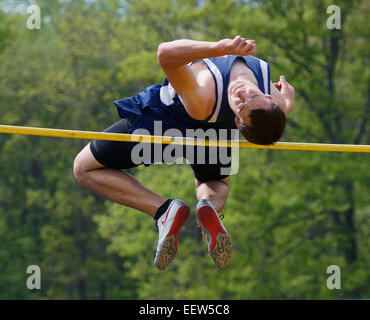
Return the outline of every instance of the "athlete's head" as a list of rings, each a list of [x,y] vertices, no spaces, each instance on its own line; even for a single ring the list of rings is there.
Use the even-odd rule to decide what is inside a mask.
[[[284,112],[278,104],[268,95],[256,91],[255,93],[248,96],[236,109],[236,116],[235,120],[238,128],[244,137],[251,143],[262,145],[271,145],[278,141],[284,133],[286,122],[286,117]]]

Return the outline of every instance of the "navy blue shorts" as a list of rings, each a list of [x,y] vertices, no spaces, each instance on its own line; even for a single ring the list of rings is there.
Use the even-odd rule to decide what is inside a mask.
[[[128,169],[136,167],[140,165],[133,161],[131,156],[133,149],[138,143],[134,142],[123,142],[99,140],[93,140],[90,144],[90,148],[93,155],[98,162],[105,166],[117,169]],[[214,154],[209,150],[215,147],[194,147],[195,159],[190,164],[193,170],[195,176],[200,182],[204,182],[217,180],[221,180],[229,176],[222,173],[221,168],[229,168],[231,165],[225,165],[213,158],[211,162],[207,155]],[[108,128],[104,130],[104,132],[117,133],[132,133],[133,129],[138,127],[138,121],[141,116],[134,116],[130,118],[125,118],[117,122]],[[205,148],[205,161],[199,164],[196,158],[197,152],[197,148]],[[145,158],[142,164],[147,166],[158,162],[150,156]],[[163,153],[167,145],[160,145]],[[151,154],[154,154],[154,144],[150,144],[153,151]],[[231,148],[227,148],[230,156],[231,156]],[[185,148],[184,153],[184,156],[186,154]],[[182,145],[182,149],[186,147]]]

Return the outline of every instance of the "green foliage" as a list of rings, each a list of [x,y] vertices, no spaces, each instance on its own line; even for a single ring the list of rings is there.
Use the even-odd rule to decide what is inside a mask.
[[[179,237],[179,252],[170,267],[164,272],[157,271],[153,264],[157,236],[153,220],[136,211],[107,201],[78,185],[73,176],[72,165],[74,157],[87,142],[0,134],[0,299],[307,299],[368,298],[370,293],[369,248],[370,211],[368,155],[317,152],[240,150],[240,172],[231,178],[229,200],[223,212],[225,225],[233,240],[233,260],[229,270],[220,272],[212,263],[200,231],[196,226],[194,211],[196,203],[192,170],[188,166],[158,165],[132,170],[132,174],[147,187],[167,197],[184,199],[194,210]],[[118,119],[112,100],[134,95],[148,85],[161,82],[163,75],[156,61],[156,48],[160,42],[181,38],[214,40],[239,34],[257,40],[259,57],[271,62],[273,81],[283,73],[296,88],[297,102],[289,120],[284,141],[370,144],[369,125],[369,30],[366,26],[370,7],[367,1],[336,1],[342,10],[342,29],[330,31],[326,27],[328,1],[167,0],[43,1],[39,0],[44,19],[41,30],[26,30],[26,13],[15,10],[3,11],[4,0],[0,2],[0,123],[7,124],[101,131]],[[32,264],[40,265],[42,272],[42,290],[33,292],[26,289],[26,267]],[[342,269],[342,290],[328,290],[326,268],[334,263]],[[16,7],[25,1],[7,1]]]

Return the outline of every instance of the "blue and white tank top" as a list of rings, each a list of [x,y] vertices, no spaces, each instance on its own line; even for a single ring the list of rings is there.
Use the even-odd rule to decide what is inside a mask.
[[[192,126],[202,126],[223,128],[227,128],[231,129],[235,128],[235,114],[231,109],[228,100],[228,91],[231,69],[236,59],[240,58],[244,60],[246,64],[254,74],[258,83],[259,89],[266,94],[270,94],[270,67],[268,63],[253,56],[238,56],[228,55],[230,56],[202,59],[207,66],[214,79],[216,88],[216,102],[212,114],[205,120],[201,121],[191,118],[187,113],[185,108],[181,102],[179,97],[173,87],[165,77],[163,84],[149,87],[135,97],[115,101],[119,113],[121,117],[125,117],[131,113],[140,115],[145,108],[151,108],[155,109],[157,113],[162,113],[166,119],[173,119],[174,128],[177,121],[183,126],[185,122]]]

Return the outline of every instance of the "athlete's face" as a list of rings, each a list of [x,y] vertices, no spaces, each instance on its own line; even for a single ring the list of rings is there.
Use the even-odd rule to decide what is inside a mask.
[[[269,95],[264,94],[257,90],[248,92],[247,92],[240,97],[238,101],[234,101],[237,103],[235,111],[236,115],[236,121],[250,126],[251,124],[251,120],[249,116],[252,109],[267,109],[271,108],[270,100],[273,98]]]

